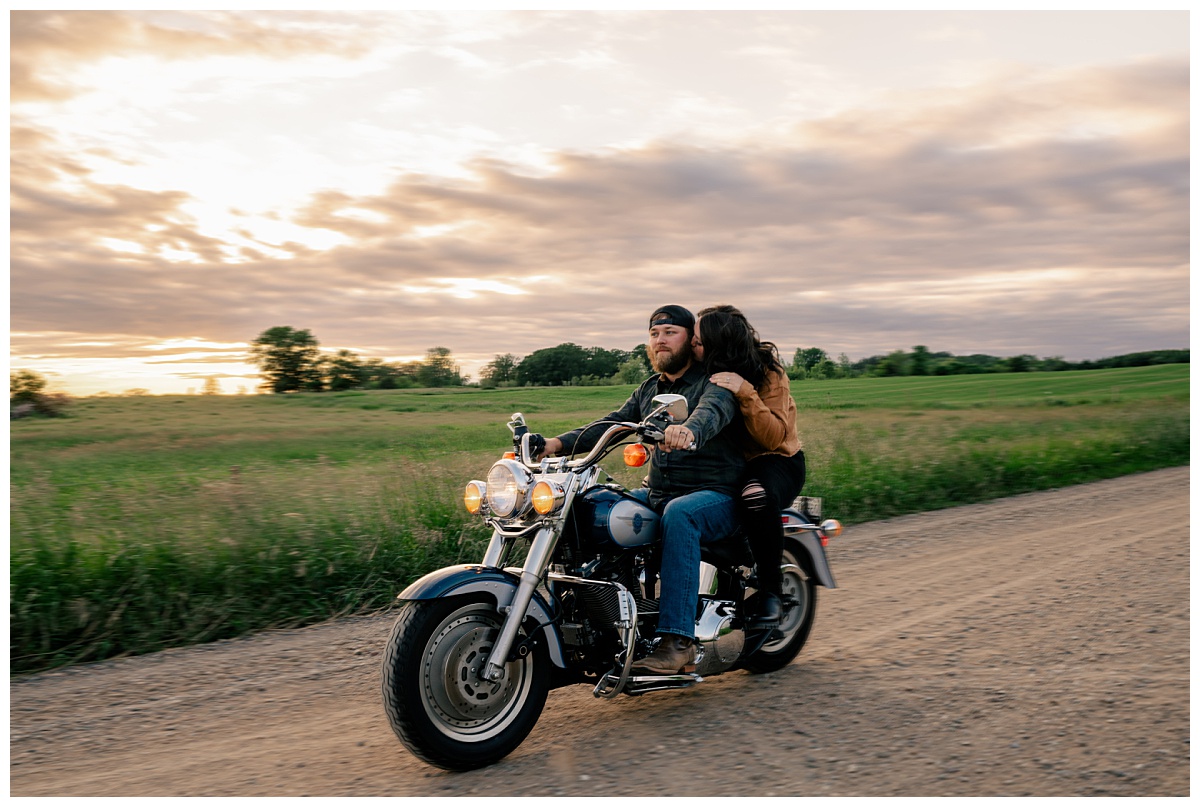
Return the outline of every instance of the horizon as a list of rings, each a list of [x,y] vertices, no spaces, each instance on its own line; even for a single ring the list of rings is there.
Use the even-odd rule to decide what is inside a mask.
[[[153,392],[146,388],[131,388],[116,392],[108,390],[100,390],[81,395],[68,392],[72,397],[87,398],[166,396],[177,395],[208,395],[201,386],[192,386],[183,391]],[[329,390],[319,391],[307,391],[301,390],[282,393],[276,393],[262,389],[256,382],[254,386],[240,385],[233,391],[223,388],[216,395],[224,396],[290,394],[296,393],[315,394],[338,392]],[[955,353],[950,351],[930,350],[931,357],[948,356],[958,359],[980,356],[985,356],[999,360],[1010,358],[981,353]],[[469,388],[480,388],[480,378],[476,375],[464,375],[464,383],[460,385],[450,385],[439,388],[447,390]],[[357,387],[339,392],[359,391],[400,392],[410,389],[431,389],[427,387],[414,387],[390,389],[374,389],[363,387]],[[1120,367],[1116,368],[1072,368],[1065,370],[1054,370],[1053,373],[1072,372],[1094,372],[1099,369],[1134,369],[1131,367]],[[1115,356],[1098,357],[1080,360],[1070,363],[1100,362],[1130,354],[1119,354]],[[872,355],[850,360],[851,365],[872,359],[884,359],[889,354],[872,354]],[[925,377],[930,378],[962,378],[962,375],[940,376],[932,373],[924,376],[892,376],[907,378]],[[1139,351],[1136,353],[1176,351],[1190,351],[1190,348],[1161,348],[1149,351]],[[499,389],[523,389],[524,387],[511,386],[483,387],[487,392]],[[795,351],[789,352],[785,356],[781,350],[781,358],[785,365],[789,364]],[[988,372],[966,375],[1003,375],[1014,374],[1007,371]],[[1060,357],[1026,353],[1041,361]],[[65,391],[51,383],[46,391],[52,393]],[[826,352],[827,359],[838,362],[839,355],[831,355]],[[844,379],[817,378],[812,380],[819,382]],[[555,385],[535,384],[534,387],[554,387]],[[359,355],[358,358],[364,360],[377,357]],[[1033,370],[1015,374],[1027,374],[1043,370]],[[873,378],[877,376],[853,376],[853,378]],[[598,347],[609,349],[604,346],[579,346],[585,348]],[[12,372],[23,369],[34,369],[13,367]],[[804,383],[805,380],[793,380],[793,383]],[[518,362],[526,356],[517,356]],[[909,355],[911,351],[902,351]],[[804,348],[798,347],[794,350],[800,350]],[[571,385],[557,385],[559,387]]]
[[[862,359],[924,344],[934,352],[1095,360],[1136,352],[1190,348],[1190,18],[1187,11],[925,12],[12,11],[10,15],[10,369],[31,369],[72,395],[146,388],[157,394],[184,394],[215,375],[226,395],[259,382],[245,356],[254,337],[278,323],[312,331],[326,353],[344,349],[390,362],[420,361],[431,346],[446,346],[471,378],[497,354],[525,355],[564,343],[625,350],[645,340],[645,317],[661,303],[738,305],[767,341]]]

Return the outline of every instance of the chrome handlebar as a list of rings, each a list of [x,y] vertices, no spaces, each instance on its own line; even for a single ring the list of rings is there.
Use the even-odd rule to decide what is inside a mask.
[[[609,427],[583,459],[566,461],[560,466],[565,470],[576,470],[590,466],[598,460],[599,456],[610,448],[616,434],[622,432],[638,434],[656,443],[664,439],[664,432],[650,425],[650,421],[660,417],[672,423],[684,420],[688,414],[685,396],[674,394],[663,394],[655,397],[654,401],[657,405],[640,423],[616,422]],[[531,470],[541,470],[545,460],[535,461],[531,444],[533,435],[529,432],[522,413],[514,413],[508,425],[513,434],[520,462]],[[695,451],[697,446],[694,441],[684,448],[689,451]],[[593,426],[606,421],[596,421]]]

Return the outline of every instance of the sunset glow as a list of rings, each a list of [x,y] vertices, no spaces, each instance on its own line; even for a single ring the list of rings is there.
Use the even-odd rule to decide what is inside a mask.
[[[734,303],[785,352],[814,345],[855,359],[925,343],[934,351],[1095,358],[1189,344],[1189,17],[1187,12],[615,12],[11,11],[11,366],[35,370],[75,394],[196,391],[211,377],[230,395],[258,385],[245,351],[259,333],[277,324],[310,329],[327,351],[346,348],[391,361],[445,345],[469,375],[498,353],[522,355],[563,342],[627,349],[644,340],[644,318],[656,305]]]

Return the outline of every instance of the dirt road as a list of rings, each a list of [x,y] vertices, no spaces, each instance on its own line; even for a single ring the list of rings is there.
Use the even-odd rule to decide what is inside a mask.
[[[711,678],[692,690],[599,701],[583,686],[553,691],[535,732],[508,759],[486,770],[451,775],[410,757],[389,730],[380,706],[378,664],[391,619],[361,618],[12,680],[10,788],[12,796],[223,796],[230,795],[391,796],[653,796],[667,785],[670,795],[954,796],[1189,795],[1189,467],[853,527],[829,546],[840,589],[820,592],[816,627],[803,654],[780,673],[758,676],[740,672]]]

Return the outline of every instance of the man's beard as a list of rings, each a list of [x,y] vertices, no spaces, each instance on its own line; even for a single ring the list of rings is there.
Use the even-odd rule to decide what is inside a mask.
[[[670,353],[655,352],[649,355],[652,368],[655,372],[669,375],[673,375],[683,370],[692,358],[690,345],[684,345],[678,352]]]

